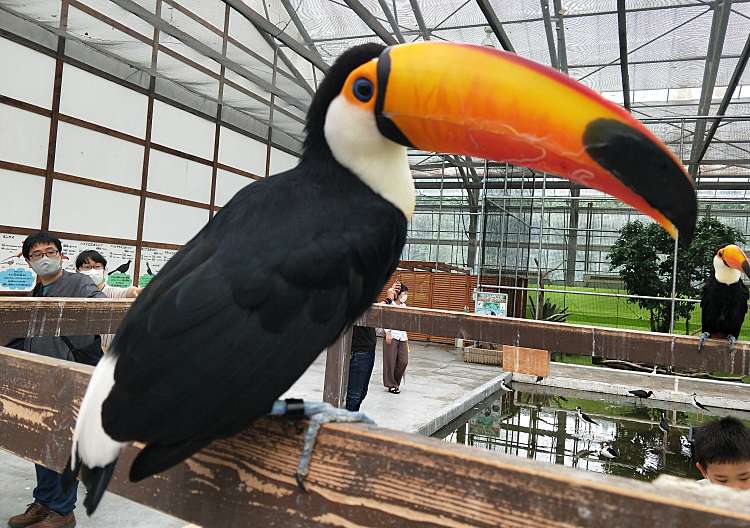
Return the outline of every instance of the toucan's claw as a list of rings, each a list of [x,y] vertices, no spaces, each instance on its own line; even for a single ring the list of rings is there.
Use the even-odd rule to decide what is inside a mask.
[[[338,408],[324,402],[306,402],[291,399],[289,400],[277,400],[272,407],[270,415],[288,415],[308,418],[310,422],[304,434],[304,441],[302,453],[295,475],[296,482],[303,492],[307,492],[305,481],[308,475],[312,454],[321,425],[328,423],[361,423],[374,424],[376,423],[362,412],[353,412]]]
[[[699,348],[698,352],[701,353],[703,350],[706,339],[710,337],[711,334],[707,332],[702,332],[704,333],[701,333],[699,337],[700,337]]]

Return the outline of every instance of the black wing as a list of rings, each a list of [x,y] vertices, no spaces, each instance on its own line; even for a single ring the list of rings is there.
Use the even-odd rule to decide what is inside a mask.
[[[114,387],[103,408],[103,427],[112,438],[166,445],[230,435],[244,428],[252,419],[269,411],[271,403],[291,386],[322,351],[371,304],[398,262],[405,238],[406,221],[402,213],[355,180],[333,187],[314,183],[300,169],[246,186],[182,251],[175,255],[142,293],[128,313],[111,347],[118,356]]]

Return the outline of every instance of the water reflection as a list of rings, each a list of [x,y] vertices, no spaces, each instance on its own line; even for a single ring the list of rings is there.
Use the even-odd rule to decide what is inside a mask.
[[[446,440],[513,455],[598,472],[646,480],[651,480],[662,473],[694,480],[701,477],[690,460],[689,440],[691,436],[691,427],[716,418],[683,410],[658,408],[659,402],[647,401],[649,406],[634,399],[621,398],[617,401],[605,400],[603,395],[558,390],[556,394],[529,387],[533,392],[515,392],[498,394],[487,399],[457,421],[447,426],[434,435]],[[658,427],[663,411],[669,423],[669,430],[666,434]],[[575,411],[577,406],[597,424],[590,424],[582,420]]]

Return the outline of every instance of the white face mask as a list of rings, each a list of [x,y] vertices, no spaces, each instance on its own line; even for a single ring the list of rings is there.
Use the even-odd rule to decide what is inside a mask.
[[[407,300],[408,296],[405,294],[399,296],[399,301],[403,304],[405,304]]]
[[[100,269],[91,269],[78,272],[90,277],[98,288],[104,283],[104,270]]]

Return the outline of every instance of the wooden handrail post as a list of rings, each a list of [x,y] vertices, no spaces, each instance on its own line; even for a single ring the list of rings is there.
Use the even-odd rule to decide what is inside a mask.
[[[348,327],[327,350],[323,396],[324,401],[338,407],[344,407],[348,385],[348,376],[351,353],[352,331],[352,327]]]

